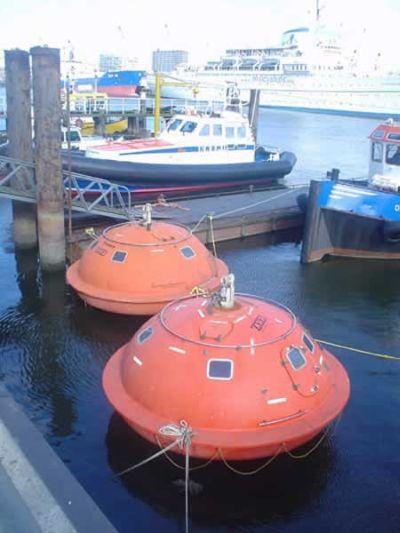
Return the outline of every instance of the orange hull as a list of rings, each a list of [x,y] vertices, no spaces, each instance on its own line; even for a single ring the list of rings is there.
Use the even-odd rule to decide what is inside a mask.
[[[159,430],[165,426],[185,420],[194,432],[190,449],[191,456],[205,459],[223,457],[228,460],[244,460],[271,456],[297,447],[309,441],[335,419],[345,407],[350,393],[350,384],[344,368],[331,354],[319,347],[286,309],[248,297],[240,297],[239,304],[230,310],[210,311],[210,300],[199,296],[171,304],[145,324],[128,344],[118,350],[107,363],[103,375],[103,387],[110,402],[131,427],[150,442],[166,445],[177,437],[167,437]],[[222,375],[229,367],[231,361],[231,374]],[[212,374],[216,360],[216,375]],[[177,446],[176,453],[184,453]]]
[[[231,430],[227,431],[215,429],[208,430],[193,428],[195,432],[190,449],[190,456],[199,458],[208,459],[217,455],[217,450],[221,450],[223,457],[228,460],[247,460],[271,456],[296,448],[308,442],[319,433],[340,414],[348,400],[350,389],[348,377],[342,365],[331,355],[324,351],[325,355],[335,375],[336,386],[332,388],[331,396],[327,400],[326,404],[308,414],[307,418],[302,418],[289,424],[283,423],[274,427],[258,428],[254,430]],[[170,419],[156,416],[124,393],[120,371],[125,348],[121,348],[110,360],[103,375],[103,387],[111,404],[122,416],[130,427],[147,440],[157,445],[162,444],[166,446],[175,439],[159,435],[159,428],[169,423]],[[184,450],[177,446],[173,451],[184,454]]]
[[[226,265],[220,260],[214,257],[200,241],[186,228],[159,222],[152,222],[150,230],[138,223],[120,224],[107,229],[94,245],[85,251],[81,259],[70,266],[67,272],[67,281],[84,301],[94,307],[113,313],[139,315],[150,315],[156,313],[169,302],[188,296],[193,292],[207,292],[216,290],[220,284],[220,278],[228,272]]]

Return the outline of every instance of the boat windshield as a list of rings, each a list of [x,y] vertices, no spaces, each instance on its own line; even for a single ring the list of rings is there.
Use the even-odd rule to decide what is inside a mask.
[[[78,131],[71,130],[69,133],[69,140],[72,142],[76,142],[80,141],[80,135]],[[68,139],[68,132],[66,131],[61,134],[61,138],[62,142],[66,142]]]
[[[185,122],[180,131],[184,133],[191,133],[195,130],[197,126],[197,122],[190,121],[186,121],[188,122]]]
[[[393,165],[400,166],[400,145],[392,144],[388,144],[386,150],[386,163]]]
[[[167,130],[168,131],[176,131],[182,123],[183,122],[182,119],[175,119],[168,125]]]
[[[239,66],[239,70],[252,70],[258,62],[257,59],[247,58],[249,59],[244,59],[240,65]]]

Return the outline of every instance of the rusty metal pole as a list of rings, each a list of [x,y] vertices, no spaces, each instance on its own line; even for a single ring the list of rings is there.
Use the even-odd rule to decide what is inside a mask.
[[[260,93],[260,89],[250,89],[250,97],[248,113],[248,117],[249,123],[253,133],[255,142],[257,143],[258,129],[259,107]]]
[[[34,116],[36,173],[37,189],[37,210],[40,260],[42,269],[48,271],[59,270],[65,268],[64,194],[62,177],[61,154],[61,110],[60,87],[60,53],[59,49],[38,46],[31,49],[32,64]]]
[[[5,50],[5,56],[7,111],[8,156],[13,158],[33,162],[32,136],[31,95],[31,80],[29,58],[29,53],[22,50]],[[22,249],[34,248],[37,244],[36,211],[34,205],[13,200],[13,238],[16,247]],[[27,169],[21,169],[19,178],[24,179],[23,172],[31,172]]]

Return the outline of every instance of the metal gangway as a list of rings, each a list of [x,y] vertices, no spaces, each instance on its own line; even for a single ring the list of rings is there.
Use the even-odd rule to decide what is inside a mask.
[[[69,171],[63,170],[62,175],[63,181],[65,209],[77,212],[81,212],[93,215],[102,216],[123,220],[132,220],[135,216],[135,210],[132,204],[134,191],[123,185],[113,183],[105,179],[97,178]],[[34,163],[7,157],[0,156],[0,197],[31,203],[37,203],[37,192]]]

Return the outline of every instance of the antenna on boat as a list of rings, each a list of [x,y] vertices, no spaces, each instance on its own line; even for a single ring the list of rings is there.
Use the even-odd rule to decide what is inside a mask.
[[[149,231],[151,229],[152,219],[152,207],[150,203],[146,203],[142,208],[142,223],[147,227],[145,228]]]

